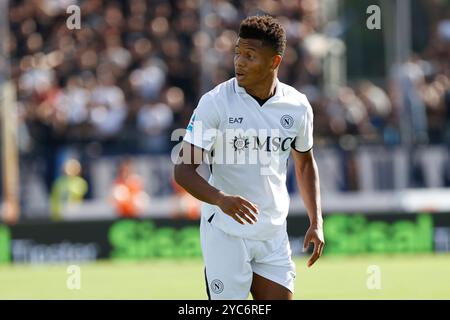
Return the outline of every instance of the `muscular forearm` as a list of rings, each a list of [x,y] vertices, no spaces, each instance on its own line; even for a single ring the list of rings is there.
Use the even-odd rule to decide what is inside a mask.
[[[175,167],[175,181],[193,196],[201,201],[206,202],[210,204],[217,205],[218,200],[224,195],[224,193],[212,186],[204,179],[197,172],[193,166],[184,164],[180,164]]]
[[[177,161],[174,170],[175,181],[188,192],[193,196],[201,201],[218,206],[223,212],[241,224],[245,224],[245,222],[252,224],[257,222],[256,215],[258,211],[257,206],[239,195],[229,195],[217,189],[211,185],[197,173],[196,169],[200,163],[195,159],[202,159],[203,155],[203,150],[192,145],[184,143],[181,148],[179,154],[179,160],[185,161]],[[187,149],[188,153],[184,153]]]
[[[311,224],[322,226],[323,221],[321,209],[320,188],[319,178],[317,166],[314,158],[309,159],[306,163],[296,170],[297,180],[303,201],[305,205]]]

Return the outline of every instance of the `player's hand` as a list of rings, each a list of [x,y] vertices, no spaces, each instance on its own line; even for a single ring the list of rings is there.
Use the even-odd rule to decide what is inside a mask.
[[[314,244],[314,249],[313,253],[307,263],[307,267],[311,267],[322,254],[325,243],[324,238],[322,225],[310,225],[310,226],[305,235],[303,247],[303,251],[306,252],[311,242]]]
[[[257,206],[244,198],[240,196],[223,195],[217,202],[217,204],[224,213],[225,213],[241,224],[245,224],[246,221],[250,224],[253,224],[257,222],[257,217],[258,211]]]

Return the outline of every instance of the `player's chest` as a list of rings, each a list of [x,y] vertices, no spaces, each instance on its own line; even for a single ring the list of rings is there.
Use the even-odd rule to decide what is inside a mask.
[[[283,152],[288,151],[297,134],[301,115],[293,108],[286,107],[282,105],[274,103],[267,105],[259,106],[256,101],[251,101],[247,104],[238,103],[221,108],[224,112],[221,118],[220,129],[222,133],[223,141],[226,145],[230,145],[236,150],[242,150],[252,147],[261,151],[272,152]]]
[[[226,105],[219,106],[222,111],[220,129],[224,130],[229,129],[253,130],[260,131],[277,131],[280,135],[291,136],[297,133],[302,116],[295,107],[280,103],[275,102],[271,103],[266,102],[262,107],[255,100],[247,98],[248,99],[234,99],[228,100]]]

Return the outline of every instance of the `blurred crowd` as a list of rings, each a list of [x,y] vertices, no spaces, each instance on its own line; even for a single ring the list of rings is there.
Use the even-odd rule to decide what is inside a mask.
[[[352,149],[359,143],[380,143],[394,145],[401,143],[402,129],[402,118],[406,113],[404,106],[408,105],[411,125],[417,136],[417,143],[450,143],[450,67],[450,11],[444,16],[431,21],[431,36],[425,51],[414,56],[397,71],[404,81],[377,83],[366,79],[342,86],[334,96],[324,94],[323,87],[324,68],[323,57],[327,41],[324,32],[325,21],[321,12],[322,1],[316,0],[249,1],[151,0],[54,0],[26,1],[12,0],[10,8],[10,36],[9,47],[12,65],[12,76],[18,87],[20,127],[20,147],[22,154],[43,155],[48,172],[46,180],[48,189],[55,178],[58,154],[67,147],[74,147],[91,156],[101,153],[168,153],[175,142],[170,142],[170,134],[174,129],[185,127],[200,96],[206,91],[233,76],[233,50],[240,21],[248,15],[267,13],[277,16],[287,30],[287,48],[278,78],[306,94],[314,108],[316,145],[337,145],[345,149]],[[71,5],[78,5],[81,10],[81,29],[70,30],[66,24],[69,14],[65,10]]]

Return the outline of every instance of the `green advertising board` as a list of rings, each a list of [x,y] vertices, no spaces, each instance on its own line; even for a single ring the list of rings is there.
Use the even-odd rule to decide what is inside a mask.
[[[5,263],[10,261],[10,246],[11,248],[10,239],[10,232],[8,227],[4,225],[0,225],[0,263]]]
[[[117,219],[119,220],[75,221],[55,223],[51,222],[28,222],[12,226],[0,225],[0,263],[39,263],[70,260],[90,261],[101,259],[130,260],[140,260],[158,258],[178,258],[201,257],[201,250],[199,228],[199,221],[176,219]],[[337,254],[350,255],[372,253],[422,253],[435,251],[435,235],[436,229],[442,233],[448,229],[450,234],[450,213],[431,214],[421,213],[376,213],[370,214],[348,213],[330,213],[324,215],[325,255]],[[310,222],[306,215],[289,215],[287,225],[292,248],[302,241]],[[299,250],[295,253],[302,254]]]
[[[156,227],[154,223],[150,220],[143,221],[133,220],[121,220],[112,224],[108,232],[108,236],[111,247],[111,252],[110,257],[114,259],[138,259],[158,257],[164,257],[177,258],[201,256],[201,252],[199,234],[199,227],[193,226],[186,226],[176,229],[173,227]]]
[[[341,214],[332,214],[324,218],[324,232],[326,239],[326,244],[324,252],[328,254],[347,254],[370,253],[408,253],[431,252],[433,249],[433,220],[431,215],[427,214],[419,214],[415,216],[415,221],[403,219],[397,219],[391,222],[387,222],[379,220],[369,221],[364,214],[349,215]]]

